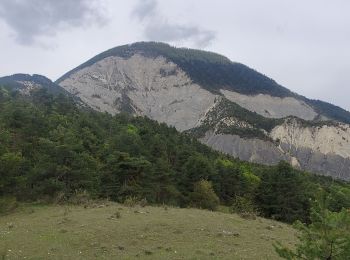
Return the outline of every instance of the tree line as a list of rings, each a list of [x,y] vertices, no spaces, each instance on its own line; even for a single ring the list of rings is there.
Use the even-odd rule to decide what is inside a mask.
[[[45,198],[53,198],[60,194],[68,198],[79,191],[85,191],[93,198],[108,198],[115,201],[122,202],[131,197],[144,199],[153,204],[166,204],[184,207],[193,206],[215,210],[219,204],[224,205],[235,211],[256,211],[263,216],[287,222],[298,220],[308,223],[310,215],[310,198],[314,197],[319,188],[323,188],[329,194],[333,194],[330,208],[340,211],[342,207],[350,207],[350,184],[295,170],[287,162],[271,167],[244,162],[212,150],[187,134],[177,132],[175,128],[154,121],[144,117],[136,117],[126,114],[112,115],[95,111],[78,105],[70,98],[63,95],[50,95],[43,89],[32,93],[30,97],[24,96],[3,87],[0,92],[0,197],[14,197],[20,201],[32,201]]]

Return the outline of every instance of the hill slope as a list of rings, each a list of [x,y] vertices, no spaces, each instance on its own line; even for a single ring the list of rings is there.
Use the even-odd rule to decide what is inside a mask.
[[[144,117],[133,117],[127,114],[111,115],[76,105],[71,99],[62,95],[56,96],[49,95],[43,90],[34,91],[30,96],[13,95],[6,90],[0,88],[0,183],[0,198],[14,197],[20,200],[36,200],[44,198],[56,198],[67,199],[80,191],[85,191],[95,198],[108,198],[115,201],[123,202],[130,197],[145,198],[149,203],[174,205],[186,207],[193,206],[215,209],[220,204],[232,207],[239,198],[248,202],[249,210],[259,210],[262,216],[273,217],[277,220],[291,222],[298,220],[307,221],[309,216],[310,197],[314,197],[320,186],[331,192],[347,191],[349,187],[346,183],[336,182],[327,178],[314,176],[294,169],[285,163],[280,163],[276,166],[270,167],[240,161],[226,155],[216,152],[192,137],[179,132],[175,129]],[[341,200],[336,205],[344,205]]]
[[[228,214],[191,209],[163,208],[152,207],[138,208],[131,208],[113,203],[102,203],[85,209],[81,206],[28,206],[13,214],[0,218],[0,228],[1,234],[0,255],[7,255],[9,259],[25,258],[30,259],[46,258],[63,259],[187,259],[279,259],[274,251],[272,244],[277,241],[292,246],[296,240],[293,229],[289,226],[278,222],[259,218],[255,220],[245,220],[234,214]],[[118,211],[120,218],[114,217]]]
[[[42,88],[46,89],[49,93],[54,94],[64,94],[69,95],[69,92],[68,92],[57,84],[56,84],[49,79],[44,76],[36,74],[31,75],[27,74],[14,74],[14,75],[2,77],[0,79],[0,86],[5,86],[18,91],[24,94],[30,94],[31,91],[36,90]]]
[[[106,111],[112,114],[124,112],[145,116],[175,127],[181,131],[196,132],[201,141],[220,151],[233,155],[241,159],[260,163],[275,164],[282,159],[288,161],[298,168],[343,179],[350,179],[350,129],[347,124],[350,120],[350,113],[340,108],[324,102],[311,100],[290,91],[269,78],[241,64],[233,62],[223,56],[210,52],[181,48],[176,48],[160,43],[146,43],[142,42],[114,48],[100,54],[62,76],[56,83],[74,95],[78,96],[89,106],[100,111]],[[219,115],[214,125],[211,116]],[[299,123],[294,123],[290,118],[294,118]]]

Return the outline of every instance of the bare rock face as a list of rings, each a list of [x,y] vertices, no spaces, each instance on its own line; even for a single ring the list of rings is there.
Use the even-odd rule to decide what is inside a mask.
[[[84,103],[97,110],[111,113],[128,112],[138,115],[143,115],[175,127],[182,132],[202,125],[209,120],[208,113],[224,98],[260,115],[266,118],[279,119],[292,116],[307,120],[312,120],[320,116],[311,106],[295,97],[274,97],[265,94],[251,95],[246,95],[225,89],[212,92],[193,82],[189,76],[176,64],[161,56],[149,57],[137,53],[127,57],[109,56],[79,70],[75,71],[62,80],[59,85],[69,92],[79,97]],[[244,138],[236,134],[224,134],[216,132],[215,127],[207,131],[199,140],[215,149],[239,158],[243,160],[265,164],[276,164],[281,160],[285,160],[291,163],[294,167],[347,180],[350,180],[350,125],[342,124],[311,126],[304,126],[296,120],[288,119],[271,130],[257,129],[268,138],[262,139],[252,137]],[[238,129],[242,131],[251,131],[255,129],[252,124],[239,119],[234,114],[226,115],[220,122],[221,126]]]
[[[282,98],[278,97],[273,97],[269,95],[262,94],[256,95],[245,95],[235,92],[227,90],[221,90],[221,93],[228,99],[249,110],[257,113],[265,117],[272,118],[282,118],[290,116],[294,116],[303,119],[308,120],[312,120],[318,115],[313,108],[308,105],[304,102],[293,97],[286,97]]]
[[[198,85],[193,83],[188,77],[176,64],[166,61],[164,57],[153,58],[149,58],[136,54],[130,58],[126,59],[119,57],[109,57],[102,60],[73,74],[59,84],[70,92],[78,96],[89,105],[97,110],[104,111],[114,114],[126,110],[135,114],[147,116],[160,122],[164,122],[175,127],[180,131],[189,129],[197,126],[201,118],[214,103],[216,96]]]
[[[296,120],[286,120],[286,122],[274,128],[271,132],[271,137],[276,140],[278,139],[283,144],[288,144],[286,148],[290,147],[290,148],[294,147],[297,149],[302,147],[304,148],[308,148],[315,152],[319,152],[326,155],[329,154],[334,154],[346,158],[350,158],[350,125],[342,124],[315,126],[304,126]]]
[[[208,145],[217,150],[234,156],[242,160],[270,165],[274,165],[283,160],[289,162],[293,167],[328,176],[345,180],[350,180],[350,158],[349,153],[350,149],[344,148],[349,144],[345,141],[346,145],[339,141],[339,136],[338,132],[343,131],[340,135],[342,140],[348,137],[349,131],[349,126],[342,125],[338,127],[325,126],[317,128],[297,126],[295,122],[291,124],[286,123],[275,128],[270,134],[276,141],[275,143],[254,138],[243,138],[237,135],[217,134],[212,131],[208,131],[203,138],[198,139],[203,143]],[[306,134],[299,134],[306,131]],[[275,144],[279,141],[279,145]]]
[[[31,91],[37,90],[41,88],[42,86],[39,84],[35,82],[29,81],[15,81],[18,83],[22,85],[23,86],[20,90],[19,88],[19,92],[25,95],[29,95]]]
[[[285,153],[294,156],[298,161],[302,169],[343,179],[350,180],[350,126],[348,125],[339,123],[330,125],[314,126],[304,126],[299,122],[294,119],[292,120],[286,120],[283,124],[276,127],[271,131],[270,135],[274,140],[278,140],[280,149]]]
[[[238,135],[216,134],[211,131],[206,133],[204,137],[199,139],[201,142],[210,146],[215,149],[231,155],[238,158],[242,160],[259,163],[272,165],[277,163],[282,160],[291,161],[291,157],[283,153],[283,151],[281,150],[271,142],[264,141],[256,138],[252,139],[248,139],[242,138]]]

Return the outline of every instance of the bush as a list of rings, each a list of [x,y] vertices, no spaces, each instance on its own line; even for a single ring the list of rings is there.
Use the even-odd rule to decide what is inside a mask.
[[[91,197],[89,193],[87,191],[83,190],[76,190],[73,195],[69,198],[68,202],[75,205],[84,205],[89,204],[90,200],[91,202]]]
[[[231,212],[240,214],[241,213],[249,213],[256,212],[256,210],[252,201],[252,200],[249,199],[244,197],[236,196],[234,200],[231,208]]]
[[[230,209],[231,213],[235,213],[239,214],[242,218],[249,219],[256,219],[257,213],[257,211],[251,199],[244,197],[236,196]]]
[[[139,206],[144,207],[148,205],[147,199],[145,198],[141,199],[135,196],[130,196],[126,198],[123,203],[125,206],[132,207]]]
[[[212,184],[212,183],[206,180],[199,180],[201,181],[195,183],[194,186],[194,191],[190,194],[190,198],[191,204],[192,205],[196,207],[201,208],[212,210],[214,210],[218,207],[220,202],[218,197],[213,189]]]

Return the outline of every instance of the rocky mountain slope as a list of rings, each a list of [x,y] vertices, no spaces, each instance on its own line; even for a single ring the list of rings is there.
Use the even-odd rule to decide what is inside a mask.
[[[321,101],[311,100],[290,91],[269,78],[242,64],[232,62],[219,54],[190,49],[176,48],[160,43],[136,43],[115,48],[100,54],[61,77],[55,82],[70,93],[79,97],[84,102],[94,109],[111,113],[127,112],[149,117],[195,135],[203,142],[219,150],[249,161],[270,164],[274,164],[281,160],[286,160],[292,163],[295,167],[338,178],[350,180],[350,113],[340,108]]]
[[[31,75],[27,74],[15,74],[10,76],[0,77],[0,86],[3,85],[9,87],[14,90],[16,90],[25,95],[29,95],[31,91],[40,89],[45,88],[49,93],[56,94],[62,93],[63,94],[70,94],[65,89],[56,84],[46,77],[41,75],[35,74]]]

